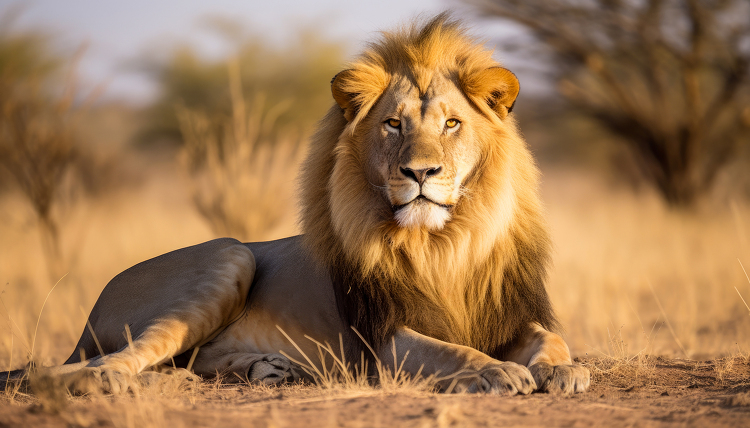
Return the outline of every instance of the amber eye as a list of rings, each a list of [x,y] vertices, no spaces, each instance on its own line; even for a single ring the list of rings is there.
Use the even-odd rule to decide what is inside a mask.
[[[446,126],[449,128],[453,128],[457,126],[459,123],[459,121],[455,119],[448,119],[446,122]]]
[[[386,122],[388,125],[394,128],[399,128],[401,123],[400,120],[396,119],[388,119]]]

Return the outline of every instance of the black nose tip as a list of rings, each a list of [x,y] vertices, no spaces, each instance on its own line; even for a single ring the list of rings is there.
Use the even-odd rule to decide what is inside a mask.
[[[416,169],[400,167],[400,170],[403,175],[419,183],[420,185],[424,184],[425,180],[430,177],[434,176],[440,173],[442,169],[441,165],[436,167],[419,169]]]

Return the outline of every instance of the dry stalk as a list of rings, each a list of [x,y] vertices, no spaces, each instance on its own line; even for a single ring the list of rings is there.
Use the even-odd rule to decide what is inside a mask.
[[[182,164],[190,176],[194,205],[203,218],[207,221],[217,236],[230,236],[246,240],[268,239],[271,232],[276,226],[294,214],[292,197],[297,167],[301,160],[301,138],[292,134],[283,134],[274,128],[276,120],[288,107],[288,103],[280,103],[263,113],[264,101],[263,96],[258,96],[249,109],[243,96],[237,61],[230,61],[229,70],[232,113],[230,118],[216,118],[181,106],[177,106],[177,115],[185,142],[181,155]]]
[[[443,380],[433,376],[422,376],[421,371],[413,376],[403,371],[403,365],[409,352],[399,364],[396,358],[395,349],[395,343],[393,344],[394,360],[393,370],[382,363],[368,343],[364,342],[366,347],[373,355],[377,377],[374,379],[369,378],[368,361],[362,354],[360,362],[352,364],[346,361],[342,336],[339,336],[339,355],[329,343],[322,343],[307,335],[304,337],[316,345],[318,352],[318,365],[313,361],[281,327],[276,327],[298,351],[306,362],[300,361],[283,352],[282,354],[300,367],[321,388],[332,390],[357,391],[370,393],[417,392],[433,392],[436,381]],[[380,389],[373,389],[373,379],[377,384]],[[358,331],[354,330],[357,335],[364,341]]]

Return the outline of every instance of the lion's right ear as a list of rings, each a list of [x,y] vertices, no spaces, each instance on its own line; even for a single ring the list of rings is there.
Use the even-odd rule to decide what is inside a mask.
[[[351,122],[357,114],[358,108],[356,101],[357,94],[352,92],[351,91],[353,80],[353,70],[344,70],[335,75],[331,82],[331,89],[334,100],[344,112],[345,119],[349,122]]]
[[[343,110],[345,119],[349,122],[353,130],[359,122],[369,111],[377,100],[387,88],[390,82],[390,75],[382,67],[368,66],[361,66],[339,72],[332,80],[331,87],[333,97],[339,106]]]

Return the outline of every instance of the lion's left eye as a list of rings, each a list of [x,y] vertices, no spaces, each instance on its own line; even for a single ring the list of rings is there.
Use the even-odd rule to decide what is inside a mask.
[[[448,119],[445,124],[449,128],[453,128],[457,126],[460,122],[456,119]]]

